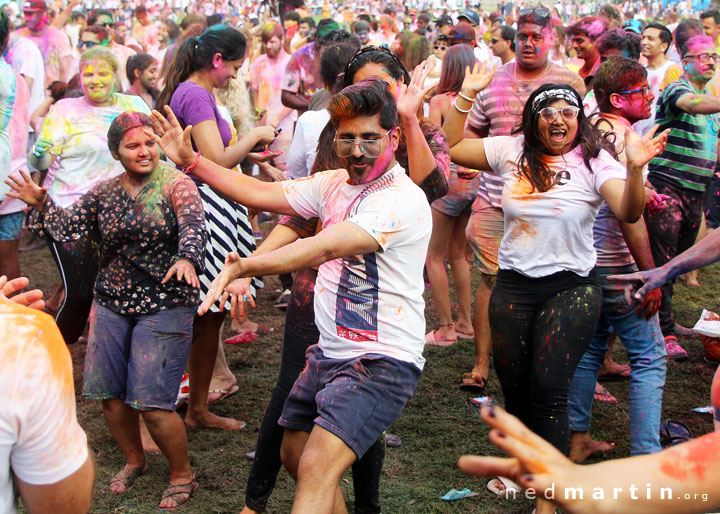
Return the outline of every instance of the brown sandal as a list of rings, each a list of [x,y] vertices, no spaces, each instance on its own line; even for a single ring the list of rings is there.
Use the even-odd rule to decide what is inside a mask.
[[[124,494],[131,490],[136,479],[147,471],[148,467],[146,462],[145,466],[133,468],[123,469],[119,472],[110,480],[109,485],[111,488],[113,484],[121,484],[124,486],[125,490],[121,492],[116,492],[111,489],[109,491],[119,494]]]
[[[190,482],[182,484],[170,485],[162,494],[161,502],[169,497],[177,504],[172,507],[159,507],[163,510],[175,510],[184,506],[189,500],[194,493],[198,490],[199,486],[198,482],[194,481],[194,477]]]

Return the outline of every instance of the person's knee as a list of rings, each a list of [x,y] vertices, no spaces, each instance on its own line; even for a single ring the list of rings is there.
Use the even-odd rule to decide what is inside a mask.
[[[154,409],[150,410],[141,411],[141,415],[146,424],[155,426],[165,421],[175,413],[158,409]]]
[[[297,438],[291,435],[290,436],[286,430],[280,449],[280,457],[283,465],[293,477],[297,479],[298,473],[298,464],[302,452],[302,448],[296,441]]]

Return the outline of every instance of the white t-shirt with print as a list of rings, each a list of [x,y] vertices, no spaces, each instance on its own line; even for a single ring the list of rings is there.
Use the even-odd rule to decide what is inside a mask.
[[[412,363],[422,370],[425,360],[422,355],[425,329],[423,268],[432,228],[431,210],[422,190],[412,182],[401,166],[397,165],[370,184],[349,185],[347,170],[330,170],[304,178],[283,183],[284,193],[289,203],[298,214],[306,219],[320,217],[323,228],[348,220],[371,234],[382,248],[377,252],[332,260],[320,266],[315,288],[315,320],[320,333],[319,345],[326,357],[341,359],[355,358],[367,353],[377,353]]]
[[[16,513],[12,474],[27,483],[35,485],[53,484],[73,474],[84,464],[88,457],[87,438],[77,421],[71,356],[53,319],[47,314],[0,299],[0,392],[0,503],[0,513]]]
[[[499,136],[485,139],[484,146],[487,160],[492,169],[501,174],[503,182],[502,206],[505,220],[505,232],[499,250],[499,269],[513,270],[529,277],[544,277],[560,271],[571,271],[581,276],[588,276],[596,262],[596,255],[593,245],[593,224],[599,208],[603,201],[599,191],[605,181],[612,178],[626,179],[626,169],[603,150],[598,157],[590,161],[592,172],[586,167],[579,146],[564,155],[548,157],[551,170],[556,173],[556,185],[544,193],[532,190],[532,184],[518,175],[518,164],[522,150],[524,137]]]

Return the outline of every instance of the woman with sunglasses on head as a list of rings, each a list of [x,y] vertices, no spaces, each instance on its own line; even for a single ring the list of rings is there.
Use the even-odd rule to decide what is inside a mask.
[[[82,97],[60,99],[51,107],[38,132],[38,139],[28,156],[29,163],[36,169],[48,172],[43,185],[60,207],[67,207],[98,183],[123,173],[123,168],[108,152],[106,134],[113,120],[123,112],[136,111],[150,114],[150,110],[140,98],[117,93],[117,72],[120,64],[107,48],[98,46],[85,51],[80,58],[80,80],[83,93]],[[84,331],[92,300],[92,287],[98,268],[99,251],[97,238],[89,234],[73,242],[49,242],[51,253],[58,267],[63,284],[49,300],[46,308],[55,314],[57,324],[67,343],[75,343]]]
[[[426,262],[426,269],[439,317],[439,328],[426,334],[426,344],[448,346],[457,341],[458,337],[472,339],[474,335],[471,314],[470,272],[465,257],[466,238],[465,230],[479,183],[479,174],[451,163],[448,194],[432,203],[433,229]],[[455,45],[446,51],[443,59],[442,72],[436,95],[430,100],[430,119],[441,126],[462,86],[466,69],[473,67],[477,61],[471,48],[467,45]],[[458,321],[454,323],[452,313],[447,275],[445,265],[447,259],[453,275],[458,303]]]
[[[466,75],[461,91],[444,123],[451,148],[452,159],[456,164],[500,174],[503,184],[502,203],[505,219],[505,232],[499,250],[499,269],[489,308],[495,368],[502,387],[506,408],[537,433],[563,452],[567,452],[569,433],[567,403],[569,386],[576,367],[592,338],[600,315],[602,294],[595,268],[592,227],[600,205],[605,201],[620,221],[635,222],[643,212],[645,201],[641,168],[665,148],[666,132],[653,138],[654,130],[642,138],[631,131],[627,132],[625,142],[627,170],[609,154],[613,147],[584,116],[581,96],[569,85],[545,84],[531,94],[523,110],[521,127],[515,135],[463,140],[466,116],[472,107],[475,96],[491,82],[492,72],[476,68]],[[538,514],[553,512],[553,506],[538,498]]]

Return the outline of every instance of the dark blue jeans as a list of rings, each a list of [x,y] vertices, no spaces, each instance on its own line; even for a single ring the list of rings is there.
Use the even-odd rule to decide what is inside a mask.
[[[292,288],[292,292],[287,310],[281,363],[278,378],[261,424],[256,446],[255,457],[248,480],[245,503],[249,508],[261,512],[265,510],[267,501],[275,486],[277,475],[281,467],[280,451],[284,430],[278,423],[285,401],[297,378],[305,365],[305,355],[308,347],[319,342],[319,333],[314,321],[314,288],[317,272],[314,268],[297,271]],[[385,452],[384,434],[365,454],[363,458],[352,464],[355,498],[355,513],[360,514],[369,514],[380,513],[379,496],[379,483]]]

